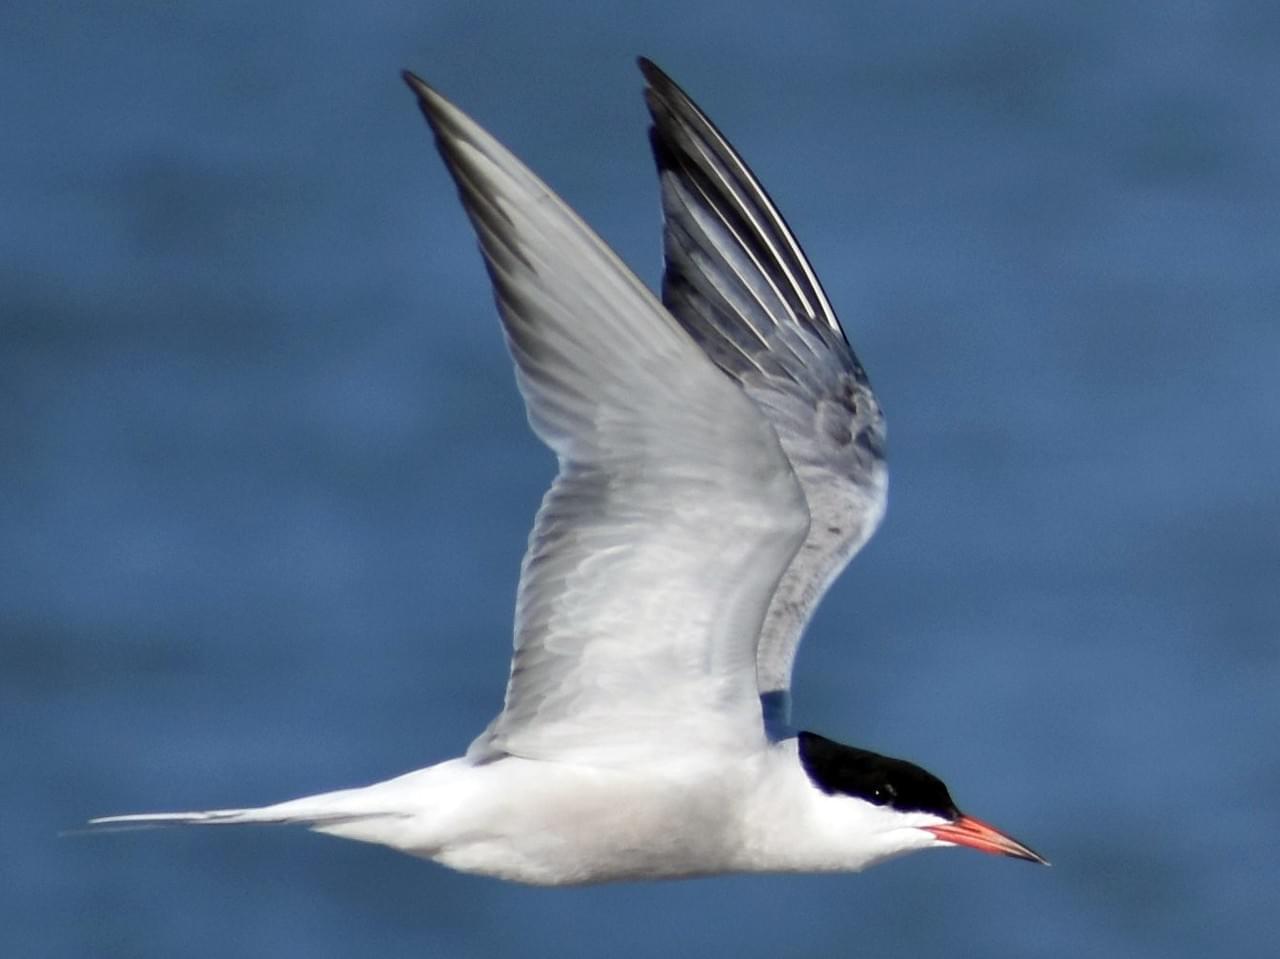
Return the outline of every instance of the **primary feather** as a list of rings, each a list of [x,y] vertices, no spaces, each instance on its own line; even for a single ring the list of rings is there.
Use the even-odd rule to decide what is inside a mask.
[[[765,191],[736,151],[689,97],[654,64],[641,58],[640,65],[649,85],[645,96],[653,121],[650,138],[661,181],[666,265],[662,294],[665,305],[720,369],[741,386],[774,429],[802,489],[811,521],[805,539],[771,598],[758,643],[758,684],[770,720],[787,727],[792,667],[802,632],[832,581],[874,532],[884,513],[887,489],[884,419],[869,382],[801,248]]]

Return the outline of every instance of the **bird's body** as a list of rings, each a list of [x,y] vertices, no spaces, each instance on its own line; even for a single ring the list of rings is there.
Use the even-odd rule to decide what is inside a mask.
[[[850,797],[834,801],[815,787],[798,762],[796,738],[789,738],[754,753],[730,759],[677,755],[665,760],[614,767],[587,763],[551,763],[510,756],[479,764],[462,757],[366,787],[318,795],[255,809],[172,814],[174,822],[216,824],[305,823],[322,833],[385,845],[456,869],[534,885],[561,885],[751,872],[815,872],[856,870],[910,850],[938,844],[933,836],[910,826],[935,824],[939,817],[923,812],[911,818]],[[165,821],[162,814],[135,818],[145,822]],[[881,837],[884,843],[868,843],[867,836]]]
[[[407,75],[480,239],[532,427],[558,456],[560,471],[538,514],[522,570],[513,661],[504,709],[461,757],[381,783],[250,809],[108,817],[99,823],[305,824],[318,831],[389,846],[457,869],[533,884],[554,885],[727,873],[856,870],[915,849],[958,844],[1042,862],[1031,850],[958,810],[942,782],[917,766],[791,729],[788,687],[801,632],[830,583],[875,529],[884,510],[886,483],[883,418],[867,378],[799,246],[745,163],[686,95],[654,65],[642,60],[663,200],[667,266],[660,303],[561,200],[477,124],[415,77]]]

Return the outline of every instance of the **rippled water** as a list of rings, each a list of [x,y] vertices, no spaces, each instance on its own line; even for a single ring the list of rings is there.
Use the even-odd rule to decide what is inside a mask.
[[[0,945],[11,956],[629,956],[713,954],[1201,957],[1268,954],[1276,942],[1280,577],[1280,19],[1273,4],[822,4],[786,14],[776,5],[679,3],[583,8],[454,3],[323,3],[157,8],[107,2],[77,11],[20,3],[0,33],[0,244],[0,534],[0,705],[5,829]],[[473,240],[397,69],[410,65],[455,98],[543,173],[651,283],[659,273],[658,213],[634,54],[661,62],[705,106],[752,162],[804,241],[889,411],[894,493],[886,526],[825,603],[798,664],[798,719],[814,730],[919,761],[947,779],[961,804],[1046,852],[1052,871],[953,851],[912,857],[861,876],[758,877],[540,892],[464,876],[385,851],[284,830],[58,836],[95,813],[252,804],[386,777],[457,753],[500,705],[519,553],[553,463],[526,431]]]

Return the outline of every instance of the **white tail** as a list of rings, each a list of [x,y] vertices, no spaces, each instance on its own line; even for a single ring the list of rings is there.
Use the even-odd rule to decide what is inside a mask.
[[[454,784],[466,780],[474,768],[465,759],[456,759],[369,786],[322,793],[262,807],[117,815],[94,818],[87,823],[92,830],[123,830],[173,826],[274,825],[298,824],[322,833],[359,841],[379,843],[430,858],[438,847],[440,823],[448,820],[422,814],[443,807],[442,812],[466,807],[465,797],[460,798]]]
[[[180,825],[274,825],[297,824],[320,827],[387,815],[387,810],[370,804],[367,789],[348,789],[304,797],[271,805],[251,808],[116,815],[91,819],[87,825],[94,827],[142,827]]]
[[[272,812],[273,806],[254,809],[239,809],[160,813],[133,814],[99,817],[89,820],[89,826],[134,826],[197,825],[276,824],[315,822],[314,818],[290,816]]]

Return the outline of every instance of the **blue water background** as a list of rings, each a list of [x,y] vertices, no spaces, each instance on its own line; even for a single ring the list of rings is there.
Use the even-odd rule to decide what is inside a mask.
[[[412,956],[792,956],[1179,957],[1275,955],[1280,921],[1280,5],[1259,3],[403,3],[35,4],[8,4],[0,33],[0,774],[0,954],[17,957]],[[893,493],[886,525],[821,607],[797,666],[797,719],[812,730],[921,762],[947,780],[960,803],[1047,853],[1052,870],[955,850],[913,856],[859,876],[733,878],[544,892],[461,875],[381,849],[282,829],[59,836],[96,813],[254,804],[384,778],[458,754],[501,704],[514,589],[527,527],[554,463],[527,431],[473,238],[398,70],[410,66],[457,100],[543,174],[651,284],[660,274],[659,218],[634,54],[651,55],[691,91],[748,157],[800,235],[889,413]]]

